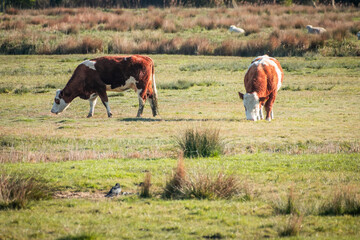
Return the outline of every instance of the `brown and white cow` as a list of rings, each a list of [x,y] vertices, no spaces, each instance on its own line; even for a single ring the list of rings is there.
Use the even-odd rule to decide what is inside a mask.
[[[244,82],[246,94],[239,92],[240,99],[243,99],[246,115],[247,120],[251,120],[255,121],[258,120],[263,119],[262,106],[265,105],[265,109],[267,113],[266,120],[270,121],[274,118],[272,109],[277,93],[281,86],[283,81],[284,75],[282,68],[279,62],[274,58],[264,55],[265,56],[260,56],[254,59],[248,69],[245,75]]]
[[[152,109],[153,116],[158,115],[157,100],[157,93],[155,79],[153,60],[149,57],[137,55],[127,57],[119,56],[114,56],[100,57],[82,62],[75,70],[72,76],[66,85],[63,90],[57,90],[53,105],[51,112],[56,114],[60,113],[66,109],[74,98],[78,97],[90,100],[90,110],[87,117],[92,117],[94,113],[94,109],[98,95],[106,108],[108,117],[112,117],[108,101],[107,91],[112,91],[121,92],[131,88],[137,93],[139,101],[139,107],[137,117],[141,117],[145,102],[148,98]]]

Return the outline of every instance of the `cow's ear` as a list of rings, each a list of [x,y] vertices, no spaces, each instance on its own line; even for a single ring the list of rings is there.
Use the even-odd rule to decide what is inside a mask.
[[[240,92],[238,92],[240,99],[244,99],[244,94],[243,94]]]
[[[259,102],[263,102],[267,100],[267,97],[260,97],[259,100]]]

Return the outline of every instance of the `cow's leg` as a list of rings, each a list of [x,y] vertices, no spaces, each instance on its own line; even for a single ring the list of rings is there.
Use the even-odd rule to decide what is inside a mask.
[[[274,92],[269,95],[269,98],[265,104],[265,109],[267,113],[266,118],[266,120],[271,121],[272,119],[273,114],[272,111],[274,110],[272,110],[274,102],[276,97],[276,92],[275,94]]]
[[[89,99],[90,105],[90,109],[89,113],[87,117],[89,118],[93,116],[94,112],[94,110],[97,100],[97,96],[99,95],[95,94],[92,94]]]
[[[108,117],[112,117],[112,114],[109,106],[107,93],[106,92],[105,87],[103,90],[98,92],[98,94],[101,100],[107,111],[107,113]]]
[[[137,115],[138,118],[142,116],[143,111],[146,99],[146,97],[145,99],[146,94],[141,94],[142,90],[143,89],[138,89],[137,91],[139,102],[139,107]]]
[[[260,104],[260,112],[259,110],[260,120],[264,119],[263,118],[263,115],[262,104]]]
[[[157,104],[157,100],[155,96],[153,95],[149,95],[148,100],[149,98],[149,102],[152,110],[152,113],[154,117],[158,115],[159,114],[158,111]]]

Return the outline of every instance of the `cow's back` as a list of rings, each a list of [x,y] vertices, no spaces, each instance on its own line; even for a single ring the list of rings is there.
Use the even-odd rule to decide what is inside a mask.
[[[280,88],[283,78],[283,72],[279,62],[274,58],[269,57],[265,55],[265,56],[258,57],[253,60],[245,76],[244,80],[245,88],[247,93],[251,93],[256,92],[259,97],[267,97],[271,92],[276,91]]]
[[[100,77],[101,81],[107,85],[111,85],[111,88],[114,88],[125,85],[125,83],[130,77],[134,77],[138,81],[145,77],[149,69],[153,68],[153,62],[151,58],[144,56],[135,55],[131,56],[125,56],[127,57],[119,56],[103,57],[97,58],[90,60],[96,62],[95,65],[96,70]]]

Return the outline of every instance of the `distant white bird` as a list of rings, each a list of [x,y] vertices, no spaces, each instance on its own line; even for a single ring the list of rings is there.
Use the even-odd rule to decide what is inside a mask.
[[[229,29],[230,32],[233,32],[243,34],[245,33],[245,30],[241,28],[236,27],[235,25],[231,25]]]
[[[326,29],[325,29],[321,27],[312,27],[312,25],[307,25],[306,27],[308,31],[308,33],[313,34],[320,34],[326,32]]]
[[[360,40],[360,30],[357,34],[358,40]]]
[[[110,189],[110,190],[105,197],[109,197],[118,196],[121,192],[121,188],[119,183],[116,183],[116,185]]]

